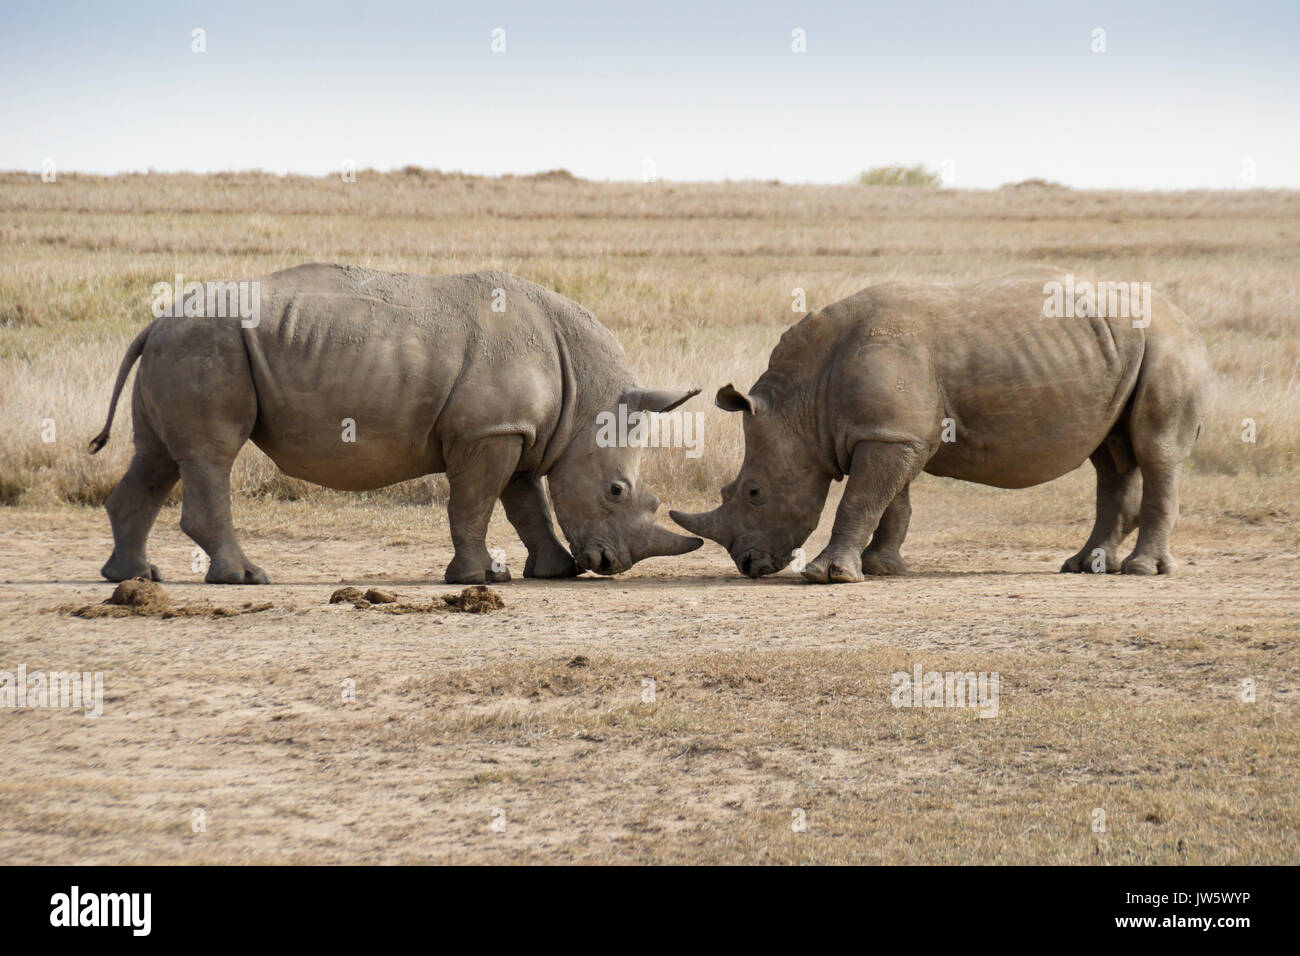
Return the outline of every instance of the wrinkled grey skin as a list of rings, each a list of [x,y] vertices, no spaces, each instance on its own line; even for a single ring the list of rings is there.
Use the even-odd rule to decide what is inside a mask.
[[[744,415],[745,455],[739,477],[722,490],[723,505],[703,514],[670,513],[678,525],[725,546],[741,572],[754,578],[781,570],[816,527],[832,481],[848,477],[829,544],[801,573],[814,583],[861,582],[865,574],[905,574],[901,549],[910,518],[909,485],[922,472],[1006,488],[1021,488],[1052,480],[1091,458],[1097,477],[1096,522],[1084,547],[1060,568],[1064,572],[1172,573],[1170,536],[1178,511],[1178,473],[1201,429],[1209,371],[1205,347],[1189,319],[1153,292],[1149,328],[1133,328],[1131,318],[1044,318],[1044,283],[1065,278],[1055,270],[1039,267],[981,282],[941,284],[883,283],[808,316],[782,336],[766,371],[746,395],[727,385],[717,393],[718,406]],[[1137,546],[1121,565],[1117,549],[1135,527]],[[955,423],[955,441],[942,441],[945,418]]]
[[[209,583],[267,583],[267,575],[247,559],[234,534],[230,503],[230,469],[239,450],[250,438],[287,474],[335,489],[362,491],[433,473],[448,474],[450,527],[456,554],[444,574],[448,583],[471,584],[509,580],[509,570],[494,570],[484,537],[497,499],[528,550],[525,577],[565,577],[587,570],[612,575],[649,556],[685,554],[703,543],[668,531],[653,522],[659,501],[638,479],[641,448],[597,447],[596,416],[625,402],[630,410],[667,411],[697,392],[638,389],[618,341],[578,304],[514,275],[492,272],[444,277],[422,277],[313,263],[261,278],[261,313],[256,328],[242,328],[240,319],[161,317],[140,334],[123,360],[105,428],[91,443],[92,454],[105,444],[127,372],[138,356],[141,361],[132,401],[135,458],[107,503],[116,544],[101,573],[110,580],[160,576],[146,556],[146,540],[164,499],[179,477],[184,486],[181,528],[210,555]],[[572,553],[556,539],[543,476]],[[343,441],[345,418],[355,423],[355,442]]]

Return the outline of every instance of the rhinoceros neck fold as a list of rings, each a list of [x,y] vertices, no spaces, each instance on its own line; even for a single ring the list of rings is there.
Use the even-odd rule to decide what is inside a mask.
[[[562,394],[560,417],[546,445],[539,471],[543,475],[550,471],[583,429],[595,429],[598,414],[615,406],[620,395],[635,383],[623,352],[613,335],[590,314],[574,304],[574,308],[555,316],[554,331]]]
[[[822,468],[837,479],[845,474],[835,454],[835,437],[828,414],[831,370],[840,340],[840,323],[824,313],[811,313],[784,333],[771,356],[768,367],[750,391],[766,393],[774,413],[782,417],[791,431],[808,449]]]

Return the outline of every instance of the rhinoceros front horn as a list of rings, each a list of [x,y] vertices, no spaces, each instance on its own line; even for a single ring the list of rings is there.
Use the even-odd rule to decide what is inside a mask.
[[[717,510],[691,514],[673,510],[668,513],[673,521],[693,534],[721,543],[717,526],[718,519]]]
[[[676,534],[656,524],[652,524],[644,538],[636,542],[632,549],[632,556],[635,563],[647,558],[658,556],[675,556],[691,552],[701,547],[704,543],[700,539]]]

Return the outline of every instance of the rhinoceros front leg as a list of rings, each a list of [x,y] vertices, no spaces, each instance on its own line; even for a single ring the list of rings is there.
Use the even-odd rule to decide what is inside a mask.
[[[802,572],[804,579],[816,583],[848,583],[863,581],[863,554],[888,507],[921,470],[923,459],[917,447],[899,442],[863,441],[855,446],[846,487],[838,509],[829,544]]]
[[[486,543],[486,536],[495,503],[502,495],[516,468],[522,449],[522,440],[517,436],[489,436],[457,446],[449,457],[447,473],[450,486],[449,521],[455,555],[445,571],[444,580],[450,584],[473,584],[496,583],[510,580],[509,570],[495,571]]]
[[[524,577],[551,578],[576,576],[579,572],[576,562],[556,537],[551,509],[540,477],[520,473],[511,478],[502,493],[501,498],[508,519],[528,549],[528,555],[524,570]]]
[[[863,574],[880,575],[901,575],[907,573],[907,567],[901,555],[901,547],[907,533],[911,514],[909,484],[903,487],[882,515],[869,545],[861,554]]]

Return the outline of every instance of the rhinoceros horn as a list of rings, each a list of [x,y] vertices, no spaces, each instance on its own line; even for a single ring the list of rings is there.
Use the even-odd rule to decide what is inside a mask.
[[[684,513],[674,510],[668,512],[673,521],[693,534],[701,536],[722,544],[720,536],[718,508],[711,511],[696,513]]]
[[[647,534],[635,542],[630,550],[634,562],[657,556],[675,556],[691,552],[701,547],[704,542],[700,539],[676,534],[657,524],[651,524]]]

